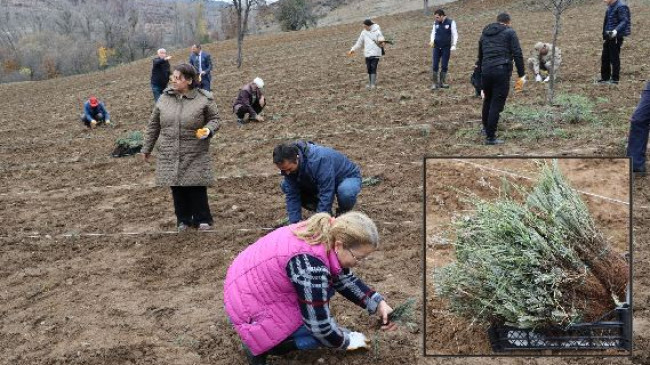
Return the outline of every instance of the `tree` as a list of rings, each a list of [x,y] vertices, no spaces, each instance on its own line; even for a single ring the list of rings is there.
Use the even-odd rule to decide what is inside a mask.
[[[554,73],[550,75],[547,93],[547,104],[552,105],[554,96],[555,78],[555,59],[557,40],[561,25],[561,17],[562,13],[575,3],[575,0],[544,0],[542,3],[545,8],[553,13],[555,22],[554,25],[552,45],[553,46],[551,56],[551,69]]]
[[[251,8],[256,5],[261,5],[265,4],[265,0],[232,0],[235,8],[236,13],[237,29],[237,43],[238,47],[237,64],[238,68],[240,68],[242,64],[243,60],[243,52],[242,52],[244,37],[248,27],[248,20]]]
[[[316,18],[313,14],[311,5],[305,0],[282,0],[276,13],[276,19],[280,22],[281,26],[284,31],[292,31],[299,30],[304,27],[307,28],[316,24]]]

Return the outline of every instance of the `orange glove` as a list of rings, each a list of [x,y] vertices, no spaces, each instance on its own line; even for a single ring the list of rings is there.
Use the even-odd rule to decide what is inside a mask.
[[[523,85],[524,85],[526,81],[525,76],[524,76],[520,78],[515,82],[514,89],[517,92],[519,92],[523,90]]]
[[[196,137],[199,139],[203,139],[207,138],[210,134],[210,130],[207,128],[201,128],[196,130]]]
[[[350,57],[352,57],[355,53],[355,51],[353,50],[351,50],[347,52],[347,56]]]

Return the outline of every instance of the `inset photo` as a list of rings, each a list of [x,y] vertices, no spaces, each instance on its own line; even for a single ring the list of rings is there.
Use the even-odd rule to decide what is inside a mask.
[[[425,316],[425,356],[630,356],[632,348],[631,279],[632,275],[631,166],[628,158],[505,157],[491,158],[425,158]]]

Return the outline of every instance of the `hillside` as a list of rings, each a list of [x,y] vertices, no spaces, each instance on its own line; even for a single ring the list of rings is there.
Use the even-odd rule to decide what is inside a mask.
[[[216,228],[212,232],[177,235],[170,189],[154,187],[154,168],[137,157],[115,159],[110,157],[115,140],[131,130],[143,130],[153,106],[149,82],[150,60],[143,60],[94,73],[45,81],[0,84],[0,252],[0,364],[245,364],[245,357],[223,311],[222,284],[231,259],[286,214],[277,170],[270,158],[275,144],[300,137],[340,149],[361,166],[364,176],[382,175],[382,183],[362,189],[357,206],[377,222],[381,237],[380,249],[354,271],[395,305],[417,297],[416,311],[438,309],[422,300],[423,238],[423,208],[422,155],[550,155],[623,156],[629,117],[636,104],[650,68],[644,57],[650,53],[648,35],[650,3],[631,0],[634,35],[624,44],[620,86],[594,85],[600,62],[600,30],[604,8],[601,3],[584,5],[567,11],[560,41],[564,59],[559,92],[584,96],[595,105],[599,121],[551,124],[507,120],[499,125],[507,143],[500,146],[482,146],[480,134],[480,105],[469,82],[481,29],[504,10],[509,10],[526,55],[536,41],[551,39],[551,13],[530,11],[518,0],[464,0],[444,6],[459,25],[460,41],[450,64],[450,89],[434,93],[428,90],[431,55],[427,45],[432,19],[418,10],[374,19],[396,40],[379,65],[378,90],[367,92],[364,58],[344,55],[357,38],[362,27],[356,23],[288,33],[247,36],[242,70],[235,68],[236,42],[226,41],[205,45],[216,63],[212,84],[223,123],[211,146],[216,182],[208,191]],[[324,350],[272,360],[271,364],[489,364],[490,358],[422,358],[423,332],[379,333],[363,311],[336,295],[331,307],[340,324],[367,333],[375,343],[374,351],[351,353]],[[634,356],[606,360],[609,365],[650,363],[649,301],[650,188],[644,178],[634,185],[634,326]],[[237,127],[230,108],[238,88],[258,75],[266,81],[267,122]],[[87,131],[77,122],[83,100],[93,93],[106,102],[116,127]],[[529,81],[524,92],[510,95],[508,105],[534,108],[544,102],[544,86]],[[574,357],[561,359],[499,359],[499,364],[603,364],[604,359]],[[465,333],[457,337],[458,343],[446,343],[450,350],[467,343],[480,350],[487,346],[481,334]],[[427,327],[427,341],[439,341],[447,328]],[[173,53],[173,64],[188,59],[188,48]]]

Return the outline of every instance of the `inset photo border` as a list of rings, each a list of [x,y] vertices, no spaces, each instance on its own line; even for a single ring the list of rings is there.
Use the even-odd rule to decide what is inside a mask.
[[[632,181],[630,158],[544,156],[526,157],[480,157],[446,156],[423,158],[424,215],[423,354],[428,357],[439,356],[610,356],[625,357],[632,355]]]

